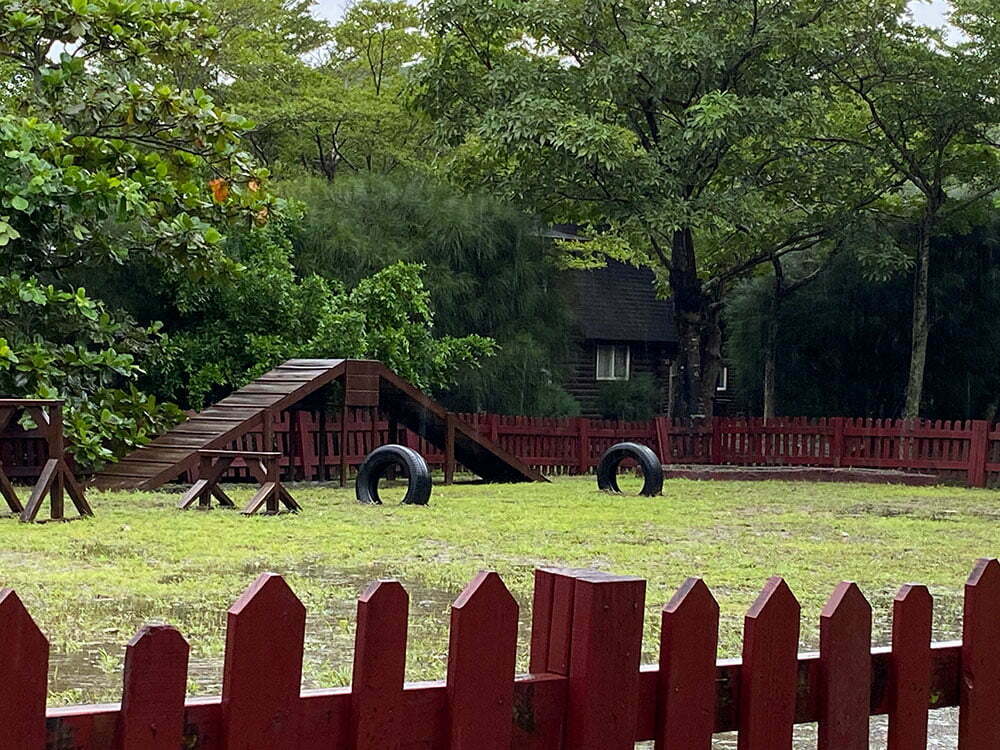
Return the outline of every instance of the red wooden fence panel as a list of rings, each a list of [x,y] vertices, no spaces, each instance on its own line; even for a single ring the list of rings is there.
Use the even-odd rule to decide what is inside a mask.
[[[719,606],[704,582],[697,578],[689,578],[664,608],[662,614],[655,749],[660,750],[711,750],[716,717],[716,664],[719,622]]]
[[[224,742],[226,750],[250,750],[267,747],[273,750],[299,750],[300,700],[299,702],[304,642],[305,608],[281,577],[273,574],[262,574],[229,609],[221,702],[224,726]]]
[[[173,626],[145,626],[127,645],[124,668],[124,680],[120,715],[116,733],[115,746],[117,750],[175,750],[183,745],[185,701],[187,685],[189,646],[181,634]]]
[[[1000,564],[995,560],[982,559],[978,561],[966,585],[963,626],[961,701],[959,724],[959,741],[963,750],[983,750],[1000,748],[1000,623]]]
[[[354,750],[396,750],[405,729],[400,722],[407,648],[407,626],[409,597],[402,585],[395,581],[379,581],[368,588],[358,601],[351,699],[351,718],[352,746]]]
[[[784,580],[779,577],[771,577],[745,618],[743,653],[743,665],[740,682],[739,750],[791,750],[795,716],[800,606]]]
[[[518,620],[518,605],[496,572],[483,572],[477,575],[452,606],[447,679],[450,731],[450,750],[507,750],[511,747],[512,727],[511,723]]]
[[[871,690],[871,631],[872,609],[856,584],[844,582],[838,585],[822,611],[820,627],[820,661],[822,685],[818,743],[818,750],[866,750],[869,746],[869,726],[868,713]]]
[[[38,628],[14,591],[10,589],[1,589],[0,594],[0,672],[0,748],[16,748],[26,750],[41,750],[46,747],[46,729],[45,712],[49,648],[48,641]]]
[[[888,750],[909,750],[926,747],[928,710],[931,691],[931,659],[932,615],[933,601],[926,587],[918,585],[905,585],[900,589],[893,603],[892,636],[892,652],[889,675],[891,688],[888,727]]]

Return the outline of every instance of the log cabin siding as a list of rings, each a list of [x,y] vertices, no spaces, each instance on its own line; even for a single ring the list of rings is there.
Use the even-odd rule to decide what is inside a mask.
[[[676,346],[660,343],[609,341],[601,341],[586,339],[576,339],[571,347],[563,369],[567,373],[564,388],[580,403],[582,416],[601,417],[597,407],[599,390],[602,384],[609,381],[597,381],[596,376],[597,348],[599,344],[628,344],[630,351],[630,379],[642,373],[652,376],[662,397],[660,407],[665,407],[668,377],[668,358],[674,354]]]

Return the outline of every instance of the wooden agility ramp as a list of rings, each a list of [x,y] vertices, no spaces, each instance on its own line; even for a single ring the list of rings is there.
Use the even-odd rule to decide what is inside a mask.
[[[271,432],[275,415],[293,407],[327,387],[340,384],[343,407],[366,407],[383,412],[392,420],[450,454],[453,460],[488,482],[516,482],[547,481],[540,473],[455,418],[442,406],[378,361],[335,359],[293,359],[284,363],[98,473],[93,480],[94,486],[104,489],[154,489],[199,466],[198,450],[220,450],[249,432],[263,430],[265,443],[269,445],[274,441]]]

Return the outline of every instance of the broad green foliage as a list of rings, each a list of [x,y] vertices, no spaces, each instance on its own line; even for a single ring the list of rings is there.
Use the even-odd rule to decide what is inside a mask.
[[[652,376],[643,373],[634,376],[628,381],[613,381],[601,383],[598,392],[597,407],[603,418],[610,419],[618,419],[632,421],[651,419],[658,412],[662,395],[658,390]]]
[[[364,357],[379,359],[420,387],[442,386],[450,382],[461,365],[475,366],[492,352],[492,341],[479,336],[435,337],[428,295],[420,279],[420,266],[396,264],[361,280],[349,291],[342,285],[311,274],[300,279],[291,266],[291,250],[285,221],[276,221],[263,228],[232,233],[226,248],[233,262],[245,269],[234,277],[210,284],[190,282],[182,278],[169,281],[165,290],[176,294],[177,314],[168,324],[170,342],[177,352],[152,375],[158,391],[197,408],[242,385],[284,360],[295,357]]]
[[[4,313],[0,325],[5,342],[0,392],[16,396],[60,397],[67,399],[66,431],[78,464],[86,468],[126,451],[177,419],[178,410],[134,389],[133,383],[154,360],[158,366],[167,358],[156,326],[141,326],[92,299],[67,280],[81,270],[142,260],[162,270],[203,277],[236,270],[220,250],[224,221],[266,222],[273,202],[261,187],[266,172],[255,168],[240,139],[247,121],[219,109],[204,91],[176,88],[164,74],[165,66],[177,61],[202,59],[213,30],[202,22],[194,4],[153,0],[1,0],[0,51],[8,77],[0,84],[0,283]]]
[[[142,367],[163,353],[163,339],[156,326],[143,329],[126,320],[114,318],[103,305],[88,297],[82,289],[67,293],[17,276],[0,277],[0,392],[31,398],[67,398],[65,428],[78,465],[86,469],[143,443],[147,437],[175,423],[181,414],[177,408],[140,392],[132,385],[143,372]]]
[[[222,235],[213,225],[223,218],[266,219],[268,208],[260,183],[266,173],[255,169],[239,137],[248,124],[240,117],[221,111],[204,91],[179,89],[167,82],[158,64],[197,56],[212,30],[201,24],[195,6],[181,2],[87,0],[3,0],[0,15],[8,20],[0,29],[0,53],[11,65],[14,74],[3,87],[5,105],[0,111],[0,252],[6,266],[26,273],[58,271],[81,262],[122,261],[134,252],[165,262],[181,262],[190,272],[208,273],[222,259],[217,250]]]

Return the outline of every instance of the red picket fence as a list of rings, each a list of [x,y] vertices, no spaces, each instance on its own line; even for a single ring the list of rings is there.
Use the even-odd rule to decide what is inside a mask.
[[[550,474],[582,474],[594,469],[602,453],[613,443],[628,440],[651,446],[666,464],[691,464],[898,469],[963,477],[970,486],[984,486],[991,480],[1000,480],[1000,426],[981,421],[880,420],[839,418],[821,419],[794,418],[762,419],[716,418],[698,423],[659,417],[649,421],[627,422],[581,418],[539,418],[462,413],[455,416],[531,466]],[[324,422],[320,415],[308,412],[284,413],[273,428],[288,471],[296,478],[329,478],[340,464],[340,417]],[[350,409],[346,445],[349,466],[357,467],[370,449],[389,441],[390,423],[379,417],[373,426],[368,409]],[[400,441],[420,451],[434,468],[443,468],[445,455],[415,434],[400,428]],[[261,450],[261,432],[247,434],[238,447],[250,450]]]
[[[871,648],[872,609],[855,583],[838,584],[821,614],[819,653],[799,654],[800,606],[783,579],[772,577],[745,616],[742,659],[717,660],[719,606],[703,581],[689,578],[663,610],[658,664],[640,666],[644,614],[645,580],[586,570],[542,569],[535,571],[529,674],[515,677],[519,606],[495,572],[479,573],[452,605],[446,680],[405,684],[408,596],[398,581],[373,584],[358,601],[352,687],[301,691],[306,609],[279,575],[262,574],[229,609],[221,697],[185,699],[189,646],[179,632],[168,626],[147,626],[127,645],[121,704],[45,709],[49,645],[13,590],[0,590],[0,747],[22,750],[174,750],[178,748],[287,750],[416,748],[437,750],[632,750],[636,742],[653,740],[658,750],[710,750],[713,733],[736,731],[743,750],[790,750],[795,723],[818,722],[820,750],[855,750],[869,747],[869,715],[888,714],[889,749],[918,750],[927,746],[928,710],[959,705],[959,750],[996,750],[1000,739],[1000,563],[980,559],[966,583],[962,641],[931,644],[932,599],[924,585],[904,585],[892,605],[892,647]]]
[[[540,418],[462,413],[455,416],[528,464],[548,474],[582,474],[594,469],[603,451],[613,443],[627,440],[649,445],[668,464],[689,464],[897,469],[927,472],[964,479],[971,487],[1000,482],[1000,425],[979,421],[884,420],[840,418],[818,419],[796,418],[758,419],[716,418],[696,423],[663,417],[637,422],[575,418]],[[391,431],[389,420],[377,415],[374,422],[369,408],[349,408],[345,445],[341,446],[340,416],[304,411],[283,412],[276,419],[273,430],[286,478],[320,480],[338,476],[342,450],[346,451],[348,467],[355,469],[371,449],[388,442]],[[35,479],[45,459],[44,442],[30,435],[6,433],[0,437],[0,459],[11,478]],[[419,451],[433,468],[444,468],[444,454],[411,431],[399,427],[397,440]],[[230,447],[248,450],[264,450],[262,431],[250,432]],[[240,469],[235,469],[228,477],[241,478]]]

